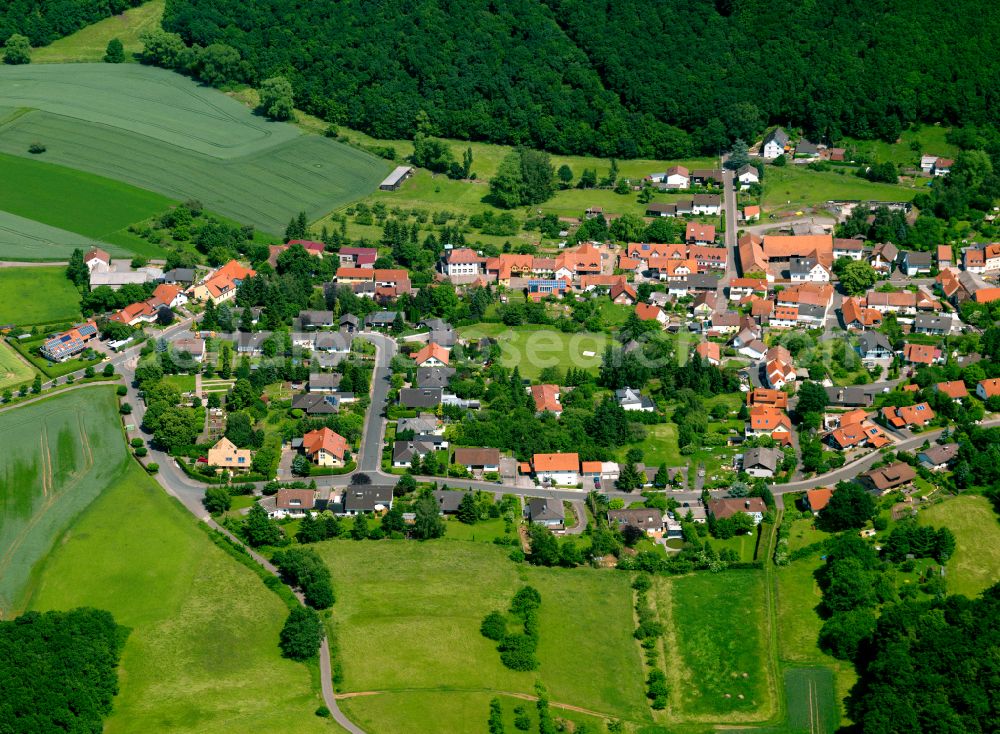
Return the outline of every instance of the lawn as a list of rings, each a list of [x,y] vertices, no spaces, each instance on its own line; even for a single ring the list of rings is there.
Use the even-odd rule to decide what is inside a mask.
[[[937,504],[919,513],[919,524],[949,527],[956,537],[956,552],[946,565],[948,593],[959,594],[974,597],[1000,579],[1000,525],[995,512],[985,498],[973,495],[962,495]]]
[[[405,705],[429,718],[412,722],[407,731],[453,731],[438,724],[469,715],[461,697],[441,696],[441,692],[532,692],[536,678],[547,686],[552,700],[638,721],[650,721],[642,690],[642,672],[637,647],[630,634],[633,627],[627,575],[583,569],[571,570],[529,568],[508,561],[506,550],[489,544],[442,541],[425,543],[409,541],[359,542],[334,540],[316,545],[331,567],[339,597],[333,613],[337,623],[345,691],[384,691],[388,702],[402,692],[433,693],[440,705],[410,698]],[[541,592],[539,671],[517,672],[502,667],[494,644],[480,635],[479,624],[487,612],[507,607],[514,590],[528,582]],[[399,716],[394,704],[384,704],[394,710],[379,717]],[[479,732],[485,717],[475,712]],[[357,701],[350,706],[365,709],[369,704]],[[387,725],[385,732],[400,730]]]
[[[472,525],[466,524],[459,521],[450,515],[446,520],[446,538],[461,541],[474,541],[492,543],[493,539],[505,536],[505,520],[501,518],[480,521]]]
[[[127,460],[121,436],[113,387],[96,387],[91,389],[72,392],[0,413],[0,444],[5,448],[0,454],[0,617],[8,617],[19,604],[32,571],[74,519],[120,474]]]
[[[811,171],[802,166],[789,166],[778,168],[768,165],[763,181],[764,188],[763,205],[766,211],[790,211],[811,206],[822,206],[829,200],[862,199],[866,200],[905,201],[912,199],[919,189],[905,186],[871,182],[854,175],[852,170],[845,168],[843,174],[833,171]]]
[[[6,341],[0,339],[0,391],[31,381],[34,376],[35,372]]]
[[[87,249],[92,243],[88,240],[105,240],[115,233],[121,246],[110,245],[112,254],[126,255],[130,252],[154,256],[162,253],[159,249],[136,237],[120,232],[130,224],[144,220],[164,211],[175,202],[166,197],[97,175],[46,162],[47,154],[32,159],[0,154],[0,210],[8,214],[0,216],[0,256],[9,259],[66,260],[75,248]],[[18,119],[29,119],[31,114]],[[6,137],[0,132],[0,140]]]
[[[680,721],[743,722],[767,720],[777,712],[768,660],[768,626],[764,591],[765,577],[761,571],[727,571],[715,574],[698,574],[672,579],[657,577],[656,582],[656,603],[662,620],[668,631],[664,644],[667,653],[671,719]]]
[[[658,466],[662,463],[666,463],[668,467],[695,465],[704,465],[706,472],[706,480],[711,481],[713,477],[729,476],[723,472],[723,467],[731,467],[733,456],[738,452],[738,448],[727,446],[711,446],[697,449],[693,453],[686,455],[681,454],[678,442],[677,424],[669,422],[642,426],[646,433],[644,440],[636,445],[643,451],[645,464],[649,466]],[[709,431],[723,424],[715,422],[709,422]],[[620,452],[623,459],[628,446]]]
[[[545,367],[557,367],[563,370],[570,368],[583,369],[593,372],[599,367],[608,339],[607,334],[586,332],[569,334],[550,328],[534,326],[508,327],[502,324],[485,323],[459,329],[460,337],[468,339],[476,339],[486,336],[497,340],[502,350],[501,361],[504,366],[511,368],[517,366],[523,378],[536,379]]]
[[[76,320],[80,317],[79,304],[80,294],[65,275],[65,267],[54,267],[20,267],[0,268],[0,325],[11,323],[24,325]]]
[[[30,107],[35,110],[16,118],[0,131],[0,151],[26,157],[29,144],[37,141],[47,145],[44,160],[131,184],[174,200],[199,199],[207,210],[279,235],[291,217],[303,210],[312,220],[372,191],[391,168],[389,162],[317,135],[304,135],[294,125],[267,121],[225,94],[163,69],[135,64],[49,64],[0,68],[0,105],[12,108]]]
[[[138,36],[144,31],[158,28],[163,14],[164,0],[150,0],[149,2],[88,26],[73,34],[57,40],[45,47],[37,48],[32,51],[32,63],[101,62],[105,54],[108,42],[115,37],[123,43],[127,56],[141,51],[143,46]]]
[[[724,540],[713,539],[708,541],[710,545],[718,551],[728,549],[736,552],[741,562],[750,562],[754,560],[754,556],[757,543],[757,535],[756,531],[748,535],[744,534]],[[769,526],[765,526],[765,534]]]
[[[193,375],[177,374],[179,375],[168,375],[163,378],[165,382],[181,392],[193,392],[196,382],[196,377]]]

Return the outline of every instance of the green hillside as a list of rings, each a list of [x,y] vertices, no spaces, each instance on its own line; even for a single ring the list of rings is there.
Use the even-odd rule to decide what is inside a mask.
[[[553,151],[636,157],[679,158],[698,151],[712,153],[733,137],[758,135],[770,123],[799,125],[812,134],[895,140],[908,124],[922,120],[974,125],[1000,119],[1000,58],[989,51],[1000,27],[1000,16],[988,0],[856,0],[801,3],[794,0],[692,0],[686,3],[627,0],[387,0],[376,4],[358,0],[299,2],[295,0],[167,0],[163,27],[198,47],[220,42],[235,48],[248,68],[230,70],[235,80],[255,84],[275,74],[290,75],[302,109],[382,138],[411,137],[417,112],[424,109],[441,136],[509,143],[521,142]],[[186,64],[176,53],[163,59],[175,68]]]

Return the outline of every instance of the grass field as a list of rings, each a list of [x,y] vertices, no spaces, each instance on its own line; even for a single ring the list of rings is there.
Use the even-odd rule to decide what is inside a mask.
[[[446,140],[458,161],[466,149],[471,147],[473,152],[473,171],[479,179],[488,179],[494,175],[501,160],[512,150],[511,146],[455,140]],[[674,165],[682,165],[689,168],[715,168],[720,164],[717,158],[705,157],[674,161],[661,161],[645,159],[618,160],[619,176],[638,179],[655,172],[661,172]],[[610,169],[610,160],[584,156],[551,155],[551,161],[556,169],[564,164],[569,165],[576,177],[586,168],[596,169],[599,178],[606,176]],[[390,145],[396,148],[398,157],[412,155],[413,145],[411,140],[379,140],[357,131],[342,128],[340,132],[345,138],[358,145]]]
[[[0,340],[0,391],[13,387],[32,380],[35,372],[6,341]]]
[[[65,536],[42,569],[30,604],[33,609],[64,609],[84,605],[106,609],[131,630],[121,661],[120,690],[104,729],[105,734],[158,731],[212,733],[281,731],[295,734],[328,731],[332,728],[312,713],[321,701],[314,692],[309,668],[280,658],[276,642],[287,611],[283,603],[261,583],[260,578],[213,545],[185,510],[175,503],[135,464],[130,462]],[[116,447],[124,455],[124,443],[119,439]]]
[[[65,267],[13,267],[0,269],[0,323],[30,324],[72,320],[80,317],[79,304],[80,294],[65,276]]]
[[[486,337],[496,338],[502,350],[501,363],[508,368],[518,367],[522,377],[537,378],[544,367],[574,368],[597,371],[608,340],[607,334],[584,332],[570,335],[551,328],[534,326],[508,327],[502,324],[485,323],[459,329],[460,335],[466,339]]]
[[[995,512],[985,498],[972,495],[963,495],[945,501],[919,513],[919,523],[938,527],[947,526],[956,536],[956,550],[946,567],[948,592],[974,597],[1000,579],[1000,526]]]
[[[833,678],[831,698],[839,715],[839,704],[857,679],[853,666],[827,655],[819,649],[817,642],[822,620],[816,610],[822,596],[813,574],[822,563],[818,551],[815,555],[795,561],[788,565],[774,570],[772,575],[774,579],[778,630],[778,656],[783,665],[792,666],[821,667],[829,671]],[[789,688],[787,699],[790,723],[796,718],[795,708],[802,705]],[[793,529],[793,538],[797,528],[805,526],[807,521],[797,521]],[[824,729],[816,729],[817,734],[834,731],[833,725]],[[819,701],[826,697],[821,683]],[[800,537],[799,547],[808,543],[802,543]]]
[[[773,700],[768,662],[767,625],[765,617],[764,574],[758,571],[728,571],[717,574],[699,574],[673,579],[658,577],[656,581],[656,604],[668,633],[664,641],[670,682],[670,715],[673,720],[681,720],[741,723],[770,719],[777,711],[777,702]]]
[[[538,718],[534,701],[484,692],[468,692],[452,691],[446,692],[414,691],[410,692],[398,692],[388,695],[367,696],[343,699],[339,704],[343,711],[366,731],[375,734],[394,732],[420,733],[425,732],[446,732],[450,734],[481,734],[485,733],[490,701],[493,697],[498,697],[505,713],[505,732],[517,732],[514,723],[514,706],[523,705],[532,721],[529,731],[538,731]],[[594,717],[553,707],[549,708],[555,718],[587,725],[592,732],[605,732],[603,720]],[[423,722],[433,722],[433,728],[420,728]]]
[[[138,36],[144,31],[158,27],[163,14],[164,0],[151,0],[140,7],[128,9],[123,13],[92,24],[69,36],[57,40],[48,46],[34,49],[32,53],[32,63],[101,62],[105,54],[108,42],[115,37],[123,43],[127,57],[142,50],[142,45]]]
[[[0,617],[9,617],[19,601],[34,567],[51,549],[56,539],[122,470],[127,459],[118,424],[114,389],[109,387],[72,392],[0,414],[0,499]]]
[[[511,564],[504,550],[489,544],[445,541],[431,543],[330,541],[317,546],[330,565],[339,597],[333,613],[337,623],[346,692],[381,691],[378,696],[353,698],[347,708],[363,720],[380,721],[371,734],[402,730],[393,724],[403,712],[411,712],[406,732],[483,731],[485,718],[480,711],[468,711],[468,693],[487,703],[492,692],[532,693],[537,678],[547,686],[552,700],[635,721],[651,722],[642,689],[642,669],[632,631],[631,595],[626,574],[596,573],[590,569],[567,570],[532,568]],[[510,671],[501,665],[494,644],[479,635],[479,624],[487,612],[508,607],[513,591],[526,582],[541,591],[539,670],[528,673]],[[467,717],[472,724],[445,726],[441,722],[461,722]]]
[[[763,182],[764,187],[763,204],[765,211],[793,211],[799,208],[824,205],[827,200],[868,199],[886,201],[907,201],[912,199],[919,189],[906,186],[871,182],[854,175],[852,170],[848,170],[842,175],[833,171],[811,171],[802,166],[791,165],[781,168],[767,166]]]
[[[890,161],[900,166],[915,167],[919,166],[920,156],[924,154],[953,158],[958,152],[958,148],[948,143],[945,139],[950,128],[938,126],[923,126],[916,130],[907,130],[902,133],[898,142],[890,144],[880,140],[858,140],[848,139],[844,142],[857,145],[860,150],[871,152],[877,162]],[[914,141],[920,145],[920,152],[912,150],[910,146]]]
[[[390,209],[399,208],[404,210],[447,211],[467,217],[488,211],[499,211],[488,203],[489,188],[485,179],[475,182],[456,181],[424,170],[419,170],[395,192],[377,191],[365,200],[369,205],[380,202]],[[570,189],[556,191],[550,199],[540,204],[511,211],[521,223],[538,216],[539,212],[564,217],[582,217],[586,209],[593,206],[600,207],[608,214],[632,214],[643,217],[647,206],[639,203],[634,191],[622,196],[605,189]],[[508,241],[513,242],[538,243],[539,232],[522,230],[511,236],[485,235],[476,230],[469,238],[474,241],[501,246]],[[349,219],[348,231],[351,236],[377,238],[381,233],[381,228],[357,224]],[[671,202],[686,197],[681,194],[658,194],[654,200],[663,203]],[[331,217],[325,217],[315,225],[334,227]],[[705,219],[718,224],[717,217]]]
[[[0,257],[11,259],[66,260],[76,246],[86,250],[96,239],[114,255],[127,255],[131,252],[151,256],[162,255],[162,250],[124,231],[127,226],[162,212],[175,202],[166,197],[97,175],[45,162],[40,158],[25,159],[12,155],[0,155]],[[118,244],[107,244],[112,238]],[[0,129],[0,140],[4,134]]]
[[[0,104],[9,108],[31,107],[36,110],[10,121],[0,132],[0,151],[24,157],[32,141],[47,145],[44,160],[131,184],[176,200],[198,198],[208,210],[275,234],[282,232],[290,217],[303,210],[312,220],[374,190],[391,166],[388,162],[317,135],[303,135],[294,125],[266,121],[232,98],[170,71],[134,64],[49,64],[0,68]]]

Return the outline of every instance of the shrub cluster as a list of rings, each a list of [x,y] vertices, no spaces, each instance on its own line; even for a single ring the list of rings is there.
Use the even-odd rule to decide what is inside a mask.
[[[645,653],[645,662],[651,669],[647,678],[647,696],[650,700],[652,709],[660,710],[666,707],[668,691],[665,674],[656,668],[658,657],[656,648],[658,640],[663,636],[664,629],[648,600],[648,592],[652,585],[652,579],[648,574],[638,575],[632,585],[636,593],[635,609],[638,622],[633,636],[639,641]]]
[[[333,605],[335,599],[329,570],[321,558],[311,549],[294,547],[284,551],[278,551],[272,558],[273,563],[277,566],[283,581],[288,585],[301,587],[307,605],[316,609],[326,609]]]
[[[509,611],[510,615],[521,622],[523,630],[514,632],[508,631],[508,619],[499,611],[490,612],[482,621],[480,630],[482,635],[488,639],[498,642],[498,649],[503,664],[512,670],[525,671],[535,670],[539,665],[535,655],[539,637],[537,613],[542,600],[538,591],[532,587],[524,586],[514,595]]]

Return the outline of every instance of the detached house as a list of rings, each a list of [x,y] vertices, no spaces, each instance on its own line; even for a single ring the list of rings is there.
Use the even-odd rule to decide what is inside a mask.
[[[224,437],[208,450],[207,465],[222,470],[237,472],[244,472],[250,469],[251,463],[251,452],[247,449],[239,449],[228,439]]]
[[[721,200],[719,196],[715,194],[697,194],[692,197],[692,213],[696,215],[708,215],[712,216],[720,214],[721,209]]]
[[[891,344],[886,336],[880,332],[874,331],[864,331],[858,338],[859,343],[857,349],[859,355],[866,366],[875,365],[878,361],[892,359],[894,352]]]
[[[888,466],[873,470],[861,475],[862,479],[878,493],[883,494],[906,485],[913,481],[916,477],[916,471],[909,465],[903,462],[896,462]]]
[[[892,266],[897,260],[899,252],[896,246],[891,243],[879,243],[872,251],[869,257],[869,263],[878,273],[885,274],[891,272]]]
[[[643,321],[655,321],[662,325],[667,324],[669,317],[662,309],[654,305],[642,303],[636,305],[635,311],[638,318]]]
[[[784,459],[784,454],[780,449],[755,447],[748,450],[743,454],[743,470],[751,476],[768,478],[773,477],[778,467]]]
[[[628,411],[651,412],[655,411],[655,404],[651,398],[642,395],[639,390],[626,387],[615,391],[615,397],[619,404],[624,410]]]
[[[256,276],[256,271],[245,267],[235,260],[231,260],[208,276],[203,282],[193,287],[190,291],[191,297],[202,302],[210,300],[217,305],[235,298],[239,286],[245,279]]]
[[[883,418],[887,424],[897,429],[912,426],[926,426],[935,418],[935,414],[928,403],[924,402],[912,406],[890,407],[884,407],[881,412]]]
[[[727,519],[741,512],[750,516],[756,525],[761,523],[767,508],[762,498],[758,497],[750,497],[746,498],[732,498],[712,499],[707,503],[708,511],[717,520]]]
[[[907,364],[925,365],[930,365],[943,362],[943,358],[941,350],[936,347],[928,345],[909,343],[904,344],[903,356],[904,360]]]
[[[44,342],[39,351],[46,358],[54,362],[62,362],[75,356],[87,349],[87,345],[99,335],[96,324],[91,321],[70,329],[51,338]]]
[[[275,497],[275,509],[269,513],[270,517],[278,519],[289,517],[303,517],[313,511],[316,507],[316,491],[309,489],[279,489]]]
[[[539,414],[546,412],[550,412],[558,417],[562,412],[562,407],[560,403],[560,390],[559,386],[551,384],[543,384],[541,385],[532,385],[529,389],[535,404],[536,413]]]
[[[528,501],[525,512],[530,522],[534,524],[539,524],[549,528],[560,528],[564,525],[565,517],[562,501],[539,498],[533,498]]]
[[[446,251],[443,260],[442,270],[447,277],[475,276],[480,275],[484,269],[486,259],[470,248],[454,248]]]
[[[707,245],[715,242],[716,233],[714,225],[704,224],[696,222],[688,222],[686,228],[685,241],[689,244]]]
[[[792,427],[789,417],[783,410],[765,406],[752,406],[749,411],[749,418],[745,430],[746,437],[768,436],[783,444],[790,443]]]
[[[985,401],[995,397],[1000,396],[1000,378],[992,378],[980,381],[977,385],[976,390],[976,395],[981,399]]]
[[[669,189],[686,189],[690,187],[690,177],[688,169],[682,166],[675,166],[668,169],[661,180],[664,188]]]
[[[473,472],[500,472],[500,453],[498,449],[492,448],[455,448],[453,463]]]
[[[539,481],[558,485],[571,486],[579,483],[580,463],[578,453],[549,453],[547,454],[534,454],[532,465],[533,471]]]
[[[922,274],[929,274],[933,266],[933,259],[931,252],[905,251],[900,254],[900,269],[909,277],[913,277]]]
[[[747,190],[754,184],[758,184],[760,180],[758,171],[756,167],[747,164],[736,171],[736,178],[739,182],[741,190]]]
[[[658,509],[631,509],[609,510],[607,514],[610,527],[622,530],[627,526],[638,528],[648,535],[654,535],[662,532],[664,528],[664,521],[662,513]]]
[[[344,465],[348,444],[344,437],[328,428],[324,428],[308,432],[303,436],[302,445],[305,456],[313,463],[319,466],[330,467],[339,467]]]
[[[431,342],[414,354],[414,361],[418,367],[436,367],[447,366],[449,362],[449,350],[435,343]]]
[[[765,160],[772,160],[779,157],[785,153],[785,149],[789,142],[789,137],[782,128],[778,127],[773,130],[764,137],[760,153]]]

